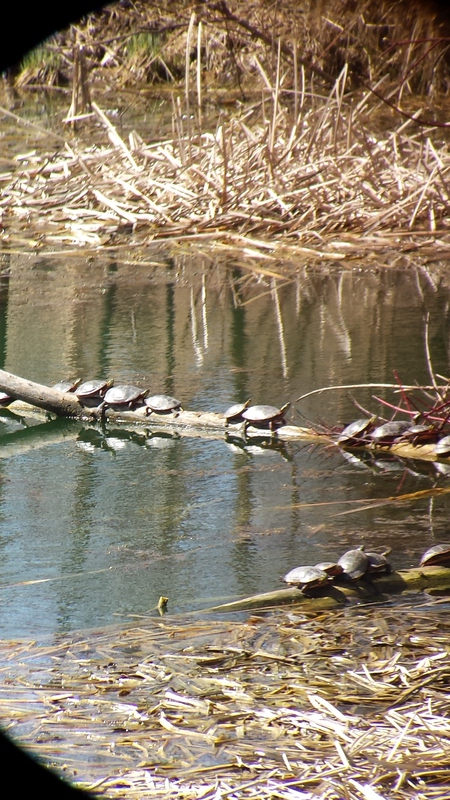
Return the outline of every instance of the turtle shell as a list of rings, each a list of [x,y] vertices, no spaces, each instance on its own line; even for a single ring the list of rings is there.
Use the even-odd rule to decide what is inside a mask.
[[[343,568],[343,578],[347,580],[357,580],[364,577],[368,569],[369,563],[368,557],[361,548],[350,550],[344,553],[338,561],[338,564]]]
[[[73,381],[61,381],[54,384],[51,388],[64,393],[74,392],[80,384],[80,379]]]
[[[283,579],[286,583],[297,586],[303,590],[306,589],[313,589],[325,585],[329,580],[327,573],[322,570],[312,566],[300,566],[295,568],[286,574]]]
[[[435,446],[434,450],[435,454],[443,457],[449,455],[450,455],[450,436],[445,436],[438,441]]]
[[[344,428],[338,436],[337,441],[338,444],[342,444],[365,438],[361,435],[366,432],[375,419],[373,418],[361,418],[351,423]]]
[[[117,385],[119,386],[114,386],[107,390],[103,401],[109,406],[131,406],[144,399],[148,390],[144,390],[132,385]]]
[[[251,399],[249,399],[243,403],[237,403],[232,405],[224,412],[224,416],[227,424],[230,422],[234,422],[241,421],[243,413],[248,407]]]
[[[422,556],[420,560],[420,566],[424,566],[441,565],[450,566],[450,544],[437,544],[428,549]]]
[[[269,405],[262,404],[248,407],[242,413],[242,417],[246,420],[247,426],[251,424],[257,426],[268,427],[272,427],[275,422],[285,423],[285,412],[290,407],[290,402],[279,408]]]
[[[144,401],[150,412],[168,413],[177,410],[181,410],[181,402],[170,396],[162,394],[160,395],[154,395],[150,397],[146,397]]]
[[[368,561],[368,567],[367,572],[370,574],[389,574],[392,569],[386,557],[388,550],[386,554],[382,554],[371,552],[367,552],[366,554]]]
[[[83,383],[75,390],[75,394],[80,398],[98,397],[101,398],[112,385],[112,381],[98,380],[90,380]]]
[[[343,569],[341,565],[335,562],[324,561],[319,563],[315,565],[315,568],[320,570],[324,572],[331,577],[337,577],[343,573]]]
[[[411,440],[413,444],[420,442],[429,441],[434,439],[437,434],[433,425],[421,424],[412,424],[402,435],[402,439]]]
[[[382,425],[377,427],[369,434],[369,438],[374,442],[379,444],[391,442],[398,437],[403,435],[410,426],[410,422],[405,420],[398,420],[385,423]]]

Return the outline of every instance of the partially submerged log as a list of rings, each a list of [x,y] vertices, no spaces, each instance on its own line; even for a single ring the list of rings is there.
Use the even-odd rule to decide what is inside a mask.
[[[72,417],[81,417],[82,408],[80,403],[75,395],[71,393],[64,393],[46,386],[24,379],[6,371],[0,369],[0,390],[5,392],[13,397],[59,416]]]
[[[205,609],[202,613],[210,612],[223,613],[248,611],[286,605],[301,604],[302,610],[317,611],[340,607],[351,599],[368,601],[385,600],[389,595],[410,591],[436,590],[450,588],[450,568],[442,566],[428,566],[393,572],[387,575],[380,575],[371,580],[362,580],[346,583],[333,583],[316,590],[314,594],[303,594],[301,590],[295,587],[291,587],[255,595]]]
[[[98,408],[86,408],[73,393],[64,393],[52,388],[24,379],[0,369],[0,389],[18,400],[59,416],[91,421],[95,420],[131,423],[153,427],[170,428],[187,432],[200,429],[221,431],[220,433],[239,433],[243,425],[227,425],[223,414],[211,412],[198,412],[182,410],[169,414],[150,413],[147,407],[138,407],[132,410],[126,409],[120,410],[108,408],[102,413]],[[249,428],[250,432],[285,439],[303,438],[330,442],[329,437],[318,434],[310,429],[285,424],[273,434],[269,431]],[[12,405],[12,411],[16,406]]]
[[[232,437],[246,438],[263,437],[284,441],[303,440],[321,444],[337,446],[334,437],[310,428],[302,427],[290,424],[282,425],[273,433],[269,430],[248,426],[244,436],[243,424],[227,424],[224,415],[220,413],[179,410],[169,414],[149,413],[147,407],[120,410],[108,408],[102,412],[99,408],[86,408],[73,393],[64,393],[57,390],[19,377],[0,369],[0,389],[22,402],[59,416],[86,421],[114,422],[160,430],[171,430],[183,435],[197,435],[201,432],[222,436],[226,434]],[[416,445],[406,441],[387,445],[373,444],[349,448],[353,451],[366,450],[375,453],[385,452],[403,458],[449,463],[450,458],[436,457],[434,444]],[[23,406],[13,403],[10,410],[24,412]]]

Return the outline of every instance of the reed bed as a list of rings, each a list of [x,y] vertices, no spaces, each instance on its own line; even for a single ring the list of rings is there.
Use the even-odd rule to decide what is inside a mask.
[[[218,800],[222,798],[311,798],[362,800],[441,797],[450,777],[450,737],[448,685],[450,673],[448,609],[427,602],[419,595],[406,606],[356,607],[312,617],[291,610],[237,620],[142,618],[132,625],[83,635],[62,636],[42,646],[32,642],[2,642],[0,652],[2,718],[9,721],[9,733],[29,744],[46,761],[93,791],[110,797]]]
[[[30,229],[36,246],[66,244],[98,247],[112,243],[128,232],[131,240],[144,245],[155,239],[180,238],[237,243],[234,236],[241,236],[250,256],[270,258],[270,245],[305,246],[305,257],[342,260],[383,245],[403,250],[408,237],[425,235],[437,241],[436,255],[448,252],[448,226],[450,157],[443,132],[417,126],[411,118],[381,130],[375,121],[380,103],[369,90],[357,102],[346,97],[346,68],[328,95],[311,97],[305,82],[298,89],[295,117],[290,106],[282,101],[284,75],[280,59],[273,86],[260,64],[261,101],[227,119],[219,119],[212,131],[198,125],[194,101],[173,99],[172,136],[148,144],[136,130],[122,138],[109,117],[95,102],[92,106],[96,122],[96,144],[84,141],[57,134],[58,149],[30,152],[13,157],[1,175],[3,226],[26,239]]]

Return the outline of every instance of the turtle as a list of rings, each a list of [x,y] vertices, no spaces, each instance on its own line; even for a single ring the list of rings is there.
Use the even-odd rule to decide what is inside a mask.
[[[118,408],[126,408],[131,409],[139,403],[142,402],[148,393],[148,390],[131,385],[124,384],[115,386],[108,389],[104,397],[103,402],[100,407],[104,411],[107,407]]]
[[[420,444],[421,443],[433,441],[436,437],[436,428],[432,425],[421,423],[417,423],[412,425],[401,434],[401,439],[409,441],[414,445]]]
[[[390,574],[392,568],[386,557],[390,552],[390,547],[382,553],[366,552],[365,554],[368,560],[367,574]]]
[[[367,432],[369,428],[374,422],[376,418],[372,417],[370,418],[363,418],[356,420],[345,427],[337,437],[337,443],[340,444],[357,443],[362,441],[366,438],[362,435]]]
[[[86,398],[103,398],[109,388],[111,388],[113,384],[113,380],[90,380],[83,383],[75,389],[75,393],[78,398],[83,400]]]
[[[81,381],[81,379],[77,379],[74,381],[67,380],[65,381],[61,381],[54,384],[51,388],[61,392],[66,393],[75,392]]]
[[[226,427],[231,423],[243,421],[243,413],[249,406],[251,398],[250,398],[243,403],[237,403],[232,405],[224,412],[225,422]]]
[[[446,544],[440,544],[434,545],[423,554],[420,560],[420,566],[428,566],[439,565],[450,566],[450,543]]]
[[[244,426],[244,433],[250,425],[260,428],[268,428],[273,432],[276,426],[285,424],[285,413],[291,404],[289,402],[280,408],[274,406],[262,404],[248,407],[241,413],[245,421]]]
[[[389,444],[399,437],[401,437],[410,426],[410,422],[406,420],[398,420],[385,423],[377,427],[368,435],[374,444]]]
[[[335,577],[339,576],[343,573],[343,569],[341,565],[335,562],[329,561],[325,561],[319,563],[315,565],[315,568],[320,570],[326,573],[330,577]]]
[[[363,578],[367,571],[369,566],[369,560],[362,547],[358,548],[352,549],[343,554],[338,561],[343,570],[342,579],[351,581]]]
[[[290,585],[296,586],[305,594],[312,590],[319,588],[327,584],[330,579],[328,574],[322,570],[312,566],[300,566],[293,569],[284,576],[283,580]]]
[[[435,454],[439,456],[444,457],[450,455],[450,434],[440,439],[436,444],[434,450]]]
[[[145,397],[144,402],[147,407],[147,414],[151,414],[153,412],[161,414],[166,414],[183,410],[180,401],[168,395],[160,394],[162,395],[154,395],[150,397]]]

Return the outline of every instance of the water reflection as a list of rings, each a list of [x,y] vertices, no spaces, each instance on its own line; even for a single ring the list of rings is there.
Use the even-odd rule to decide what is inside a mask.
[[[168,595],[170,612],[215,604],[221,599],[277,587],[279,576],[297,564],[338,557],[345,548],[367,542],[373,548],[393,547],[393,566],[414,564],[425,546],[447,535],[447,497],[384,505],[385,497],[448,484],[448,467],[315,446],[282,442],[259,436],[249,439],[230,429],[224,438],[173,435],[152,430],[80,425],[72,422],[35,423],[26,429],[22,420],[0,409],[0,573],[2,608],[0,631],[5,637],[109,623],[119,614],[144,613],[154,608],[160,595]],[[258,277],[229,263],[201,256],[169,255],[156,250],[147,254],[146,264],[128,263],[115,255],[110,261],[10,256],[9,285],[0,283],[0,350],[7,370],[50,385],[63,377],[108,378],[135,383],[181,398],[184,408],[223,411],[233,402],[247,400],[280,405],[314,389],[335,384],[391,382],[396,369],[404,382],[429,382],[424,343],[424,311],[430,314],[430,350],[436,372],[448,374],[449,290],[421,272],[367,272],[295,270],[282,283],[261,272]],[[313,395],[289,412],[294,422],[303,423],[300,412],[310,419],[337,425],[361,415],[346,392]],[[360,403],[373,411],[379,410],[368,389],[355,392]]]

